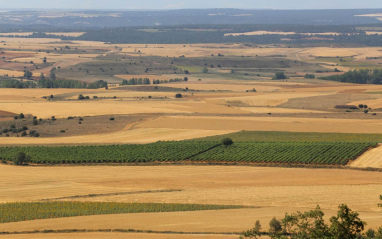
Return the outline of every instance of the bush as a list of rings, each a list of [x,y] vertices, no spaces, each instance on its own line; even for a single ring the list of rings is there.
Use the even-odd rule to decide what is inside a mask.
[[[359,104],[358,107],[358,108],[363,109],[364,105],[363,104]]]
[[[370,111],[366,109],[364,111],[365,115],[366,114]]]
[[[222,144],[226,146],[232,145],[233,144],[233,140],[230,138],[225,138],[222,140]]]
[[[25,117],[23,113],[22,113],[20,113],[18,117],[20,119],[26,118]]]
[[[114,121],[115,119],[116,118],[112,117],[111,116],[110,121]]]
[[[15,157],[13,160],[14,164],[17,165],[23,165],[25,162],[25,164],[29,162],[30,162],[31,158],[28,154],[27,156],[24,152],[19,152]]]
[[[65,133],[67,131],[63,130],[60,130],[60,133]]]
[[[182,98],[183,97],[182,94],[179,93],[175,95],[175,98]]]
[[[287,76],[282,72],[276,72],[275,75],[274,79],[287,79]]]
[[[38,123],[38,122],[35,118],[33,121],[33,125],[37,125]]]
[[[84,100],[85,98],[81,93],[78,97],[78,100]]]

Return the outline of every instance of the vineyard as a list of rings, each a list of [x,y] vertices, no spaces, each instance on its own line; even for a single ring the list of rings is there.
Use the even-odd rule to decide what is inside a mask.
[[[305,132],[288,132],[266,131],[240,131],[242,132],[233,133],[222,136],[213,136],[197,139],[203,141],[219,141],[222,137],[226,137],[230,138],[235,141],[241,141],[282,142],[367,142],[382,142],[382,134],[371,134],[349,133],[327,133]]]
[[[105,202],[27,202],[23,203],[12,203],[0,204],[0,223],[15,222],[42,219],[82,216],[93,215],[114,214],[137,213],[163,212],[186,211],[214,210],[233,209],[243,208],[243,206],[217,205],[184,204],[170,204],[148,203],[127,203]]]
[[[237,142],[228,147],[224,146],[217,147],[194,157],[191,160],[199,161],[226,162],[257,163],[297,164],[308,164],[331,165],[346,165],[349,161],[355,159],[369,148],[374,147],[378,144],[366,143],[350,143],[304,142]]]
[[[184,160],[216,146],[221,145],[217,142],[195,142],[190,141],[186,142],[159,142],[151,144],[139,145],[119,145],[97,146],[73,146],[51,147],[0,147],[0,158],[11,161],[18,152],[23,152],[31,156],[31,163],[40,164],[65,164],[88,163],[136,163],[159,162],[172,162]]]
[[[0,147],[0,158],[6,161],[12,161],[19,152],[23,152],[32,158],[30,163],[37,164],[79,164],[118,163],[180,162],[184,160],[198,162],[214,162],[254,163],[299,164],[334,165],[345,165],[351,160],[355,159],[368,149],[372,147],[376,147],[378,143],[332,142],[236,142],[233,145],[225,146],[218,142],[214,141],[181,141],[179,142],[159,142],[151,144],[141,145],[121,145],[99,146],[73,146],[51,147]]]

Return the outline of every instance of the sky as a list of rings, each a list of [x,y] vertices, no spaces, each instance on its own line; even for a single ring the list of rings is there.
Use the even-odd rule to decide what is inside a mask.
[[[0,9],[13,8],[35,8],[40,9],[44,8],[51,9],[172,9],[201,8],[229,8],[252,9],[343,9],[366,8],[382,8],[382,0],[376,0],[298,0],[227,0],[10,0],[0,0]]]

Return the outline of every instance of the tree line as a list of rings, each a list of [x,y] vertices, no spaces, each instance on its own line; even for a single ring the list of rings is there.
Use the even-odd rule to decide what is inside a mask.
[[[360,70],[357,70],[349,71],[341,75],[334,75],[325,77],[321,77],[320,79],[334,81],[350,83],[363,84],[382,84],[382,70],[380,69],[368,70],[370,69],[364,69]]]

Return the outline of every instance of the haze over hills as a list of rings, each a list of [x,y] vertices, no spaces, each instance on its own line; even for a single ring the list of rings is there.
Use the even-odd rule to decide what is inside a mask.
[[[0,20],[2,27],[21,26],[27,26],[46,27],[51,26],[63,28],[80,29],[112,27],[131,26],[153,26],[209,24],[291,24],[314,25],[343,25],[366,24],[375,24],[382,23],[380,19],[381,17],[382,9],[363,9],[341,10],[254,10],[232,9],[184,9],[182,10],[121,10],[117,11],[101,10],[86,10],[64,11],[49,10],[39,11],[34,10],[24,11],[6,11],[0,12]]]

